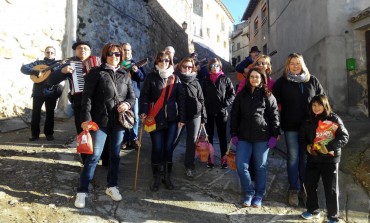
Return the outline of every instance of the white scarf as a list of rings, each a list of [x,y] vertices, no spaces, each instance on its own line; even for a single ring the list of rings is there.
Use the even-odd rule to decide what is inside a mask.
[[[157,64],[156,67],[156,68],[159,72],[160,77],[164,79],[166,79],[173,74],[174,70],[173,66],[172,65],[167,68],[168,69],[164,69],[160,68]]]

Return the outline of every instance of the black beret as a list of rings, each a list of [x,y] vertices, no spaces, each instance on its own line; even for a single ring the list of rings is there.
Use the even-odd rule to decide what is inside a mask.
[[[91,46],[89,42],[85,41],[78,41],[76,42],[72,45],[72,49],[75,50],[76,50],[77,46],[81,45],[85,45],[89,46],[90,50],[91,48]]]

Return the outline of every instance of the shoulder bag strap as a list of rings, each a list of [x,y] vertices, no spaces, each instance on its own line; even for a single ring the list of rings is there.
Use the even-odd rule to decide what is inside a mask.
[[[111,82],[113,86],[115,94],[114,96],[115,100],[115,103],[118,104],[119,103],[118,98],[118,94],[116,86],[111,76],[108,74],[109,78],[109,79]]]
[[[149,111],[149,116],[156,117],[156,116],[163,106],[165,102],[165,98],[166,100],[167,101],[171,94],[172,90],[175,81],[175,77],[173,74],[172,76],[169,88],[167,85],[168,79],[167,80],[165,83],[160,96],[156,102],[155,103],[153,107],[154,108]],[[166,98],[167,97],[167,100]]]

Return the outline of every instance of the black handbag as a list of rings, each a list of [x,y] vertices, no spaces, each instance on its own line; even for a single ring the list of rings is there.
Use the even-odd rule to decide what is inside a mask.
[[[129,129],[133,128],[135,121],[135,117],[133,111],[130,109],[123,112],[118,112],[118,121],[124,128]],[[110,75],[108,75],[110,80],[111,80],[114,90],[115,94],[115,100],[116,106],[120,105],[121,103],[118,102],[118,94],[115,83]]]

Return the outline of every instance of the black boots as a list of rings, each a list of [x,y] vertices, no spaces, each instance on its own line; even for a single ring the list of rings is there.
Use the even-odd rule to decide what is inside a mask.
[[[174,188],[174,186],[171,181],[172,164],[172,162],[166,162],[165,167],[165,173],[163,182],[165,185],[166,189],[171,190],[175,189]]]
[[[158,191],[160,183],[160,164],[152,164],[152,168],[153,178],[150,188],[150,190],[156,192],[154,191]]]
[[[150,187],[150,190],[156,192],[154,191],[158,191],[160,183],[161,176],[163,176],[162,183],[165,184],[165,188],[169,190],[173,190],[174,188],[174,186],[171,181],[172,163],[173,162],[166,162],[165,165],[159,164],[152,164],[153,180]],[[161,172],[161,168],[163,172]]]

